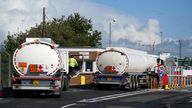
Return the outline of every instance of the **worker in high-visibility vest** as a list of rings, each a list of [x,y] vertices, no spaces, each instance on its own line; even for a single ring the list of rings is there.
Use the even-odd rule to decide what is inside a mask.
[[[70,55],[69,60],[69,73],[70,75],[74,75],[75,73],[75,69],[78,65],[78,64],[76,60],[73,55]]]

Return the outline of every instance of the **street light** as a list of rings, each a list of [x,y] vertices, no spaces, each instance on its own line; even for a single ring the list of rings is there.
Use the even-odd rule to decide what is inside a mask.
[[[160,48],[160,53],[164,52],[163,51],[163,47],[161,46],[163,46],[162,41],[163,43],[163,32],[160,32],[161,39]]]
[[[114,19],[110,19],[109,24],[109,47],[111,47],[111,34],[112,30],[111,29],[111,24],[112,22],[116,22],[116,20]]]

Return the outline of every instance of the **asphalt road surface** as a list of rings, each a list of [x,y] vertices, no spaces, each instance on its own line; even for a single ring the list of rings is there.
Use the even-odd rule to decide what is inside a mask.
[[[108,90],[100,90],[76,88],[70,88],[70,90],[65,92],[62,92],[62,94],[61,98],[57,98],[42,96],[27,97],[17,98],[12,97],[12,96],[4,98],[0,98],[0,108],[192,108],[192,88],[173,90],[162,90],[146,89],[134,91],[130,91],[114,89]]]

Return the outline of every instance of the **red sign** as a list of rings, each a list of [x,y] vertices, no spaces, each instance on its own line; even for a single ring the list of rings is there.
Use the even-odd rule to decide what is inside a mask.
[[[108,72],[116,72],[116,68],[113,66],[106,66],[105,70]]]
[[[158,68],[158,70],[163,71],[167,70],[165,69],[167,68],[163,65],[159,65]]]
[[[38,67],[39,70],[42,70],[43,67],[40,65]]]
[[[40,65],[34,64],[30,64],[29,69],[30,72],[43,72],[42,68],[43,69],[44,68]]]

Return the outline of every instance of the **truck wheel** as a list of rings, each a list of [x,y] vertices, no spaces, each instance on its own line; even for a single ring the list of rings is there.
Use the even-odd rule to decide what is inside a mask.
[[[52,95],[56,98],[60,98],[61,96],[61,89],[59,89],[59,93],[57,94]]]
[[[147,83],[147,87],[145,88],[151,88],[151,80],[150,76]]]
[[[135,82],[133,80],[132,85],[132,90],[135,90]]]
[[[135,83],[135,90],[137,90],[139,85],[138,82],[138,80],[136,76]]]
[[[132,80],[131,82],[126,84],[124,87],[125,89],[131,91],[133,88]]]
[[[96,84],[96,89],[101,90],[107,90],[111,89],[111,85],[108,85]]]
[[[13,95],[16,99],[17,98],[23,97],[27,94],[21,93],[21,91],[13,91]]]
[[[13,95],[15,98],[19,98],[20,96],[20,94],[16,92],[14,92]]]
[[[133,87],[132,80],[132,77],[130,77],[131,79],[129,79],[130,81],[127,80],[127,84],[125,85],[124,86],[125,89],[131,91]]]
[[[102,86],[103,85],[97,84],[95,85],[95,89],[102,90],[103,89]]]
[[[132,82],[129,83],[129,85],[128,83],[126,88],[130,91],[132,91],[133,85],[132,87]]]
[[[64,77],[64,82],[63,89],[61,90],[66,91],[69,89],[69,85],[70,81],[68,77]]]
[[[131,77],[130,86],[130,91],[134,90],[134,82],[133,77]]]

